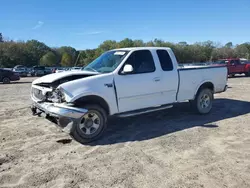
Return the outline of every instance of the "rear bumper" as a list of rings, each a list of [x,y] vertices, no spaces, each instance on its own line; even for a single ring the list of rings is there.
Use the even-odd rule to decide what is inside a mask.
[[[228,85],[226,85],[223,91],[224,92],[228,89]]]
[[[45,114],[45,118],[55,123],[65,132],[70,133],[74,127],[75,124],[79,122],[81,118],[87,111],[87,109],[78,108],[70,106],[68,106],[64,104],[46,103],[47,102],[40,103],[34,102],[31,106],[31,110],[34,116],[35,115]]]
[[[220,91],[215,92],[216,94],[224,92],[228,89],[228,85],[226,85],[223,90],[218,90]]]

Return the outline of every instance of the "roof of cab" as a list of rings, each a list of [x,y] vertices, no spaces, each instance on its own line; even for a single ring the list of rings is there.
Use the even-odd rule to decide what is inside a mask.
[[[126,50],[130,51],[139,50],[146,50],[144,49],[149,50],[155,49],[153,50],[158,49],[163,49],[167,50],[168,49],[169,50],[171,48],[167,47],[131,47],[129,48],[119,48],[110,50],[110,51],[119,50]]]

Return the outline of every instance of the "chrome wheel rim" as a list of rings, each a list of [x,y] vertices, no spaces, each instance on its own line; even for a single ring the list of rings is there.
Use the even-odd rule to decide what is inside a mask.
[[[100,118],[96,113],[92,112],[89,112],[85,114],[82,118],[80,122],[80,130],[86,135],[91,135],[95,133],[99,129],[101,121],[100,122]]]
[[[205,94],[201,96],[200,102],[200,106],[203,110],[204,109],[209,107],[211,103],[211,99],[210,99],[209,95]]]

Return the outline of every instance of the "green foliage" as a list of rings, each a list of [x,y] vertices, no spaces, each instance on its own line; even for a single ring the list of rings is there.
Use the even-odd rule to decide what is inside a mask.
[[[39,65],[39,64],[47,66],[75,66],[75,62],[77,66],[85,66],[107,50],[118,48],[150,46],[163,47],[168,47],[172,48],[179,63],[185,63],[200,62],[214,60],[221,58],[239,57],[250,59],[250,43],[245,43],[237,45],[233,45],[231,41],[223,46],[215,43],[211,41],[199,42],[193,44],[189,44],[184,41],[177,43],[166,42],[166,41],[159,39],[155,39],[151,41],[145,42],[141,40],[134,40],[127,38],[121,41],[107,40],[102,43],[95,49],[89,49],[78,51],[76,49],[69,46],[64,46],[57,48],[51,48],[43,43],[36,40],[30,40],[26,42],[20,41],[17,42],[13,41],[3,41],[3,37],[0,32],[0,67],[13,67],[16,65],[24,65],[28,66]]]
[[[225,47],[228,48],[232,48],[233,47],[233,43],[231,42],[229,42],[225,44]]]
[[[4,43],[6,42],[2,43],[0,43],[0,67],[13,67],[18,64],[25,64],[28,60],[28,55],[25,51],[25,43],[19,42],[20,43],[12,42]]]
[[[101,52],[103,52],[113,49],[117,48],[117,42],[113,40],[107,40],[105,41],[101,44],[100,44],[98,48],[99,48]]]
[[[25,45],[25,49],[24,49],[28,57],[28,62],[24,63],[28,66],[37,65],[42,57],[48,52],[51,50],[48,46],[43,43],[36,40],[28,40]]]
[[[57,64],[57,57],[54,53],[50,51],[51,52],[49,52],[43,56],[40,60],[40,65],[47,66],[56,66]]]
[[[0,34],[0,43],[3,42],[4,42],[3,37],[1,32]]]
[[[72,61],[72,56],[66,52],[65,52],[62,54],[61,65],[67,67],[74,66],[73,62]]]
[[[211,55],[212,56],[212,60],[220,59],[225,58],[236,58],[237,56],[235,49],[227,48],[221,47],[223,48],[218,48],[214,49]]]
[[[117,47],[119,48],[134,47],[134,44],[132,39],[126,38],[125,39],[119,42]]]
[[[84,51],[81,51],[80,53],[81,55],[79,59],[79,63],[76,65],[81,66],[85,66],[91,62],[101,54],[101,52],[99,48],[97,49],[88,49]]]
[[[248,59],[250,59],[250,44],[248,43],[242,43],[244,44],[237,45],[235,49],[237,56],[240,57]]]
[[[77,52],[75,48],[68,46],[63,46],[57,49],[56,50],[61,57],[62,59],[63,54],[66,53],[71,56],[72,61],[75,61],[77,57]]]

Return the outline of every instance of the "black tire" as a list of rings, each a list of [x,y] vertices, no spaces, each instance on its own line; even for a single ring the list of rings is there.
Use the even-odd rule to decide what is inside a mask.
[[[248,72],[246,72],[245,75],[246,77],[250,77],[250,71]]]
[[[213,95],[213,91],[211,89],[207,88],[203,88],[198,91],[194,100],[190,101],[192,107],[196,113],[201,114],[206,114],[210,113],[210,112],[212,108],[213,99],[214,99]],[[210,102],[204,102],[205,100]]]
[[[4,77],[2,80],[3,84],[9,84],[10,83],[10,79],[8,77]]]
[[[79,121],[79,122],[75,124],[74,128],[70,134],[75,140],[83,144],[89,143],[94,141],[101,137],[105,130],[107,126],[107,114],[105,110],[101,107],[98,105],[86,105],[82,107],[88,110],[88,112],[87,113],[83,115],[83,116]],[[88,115],[86,114],[94,114],[98,116],[99,120],[99,126],[94,133],[90,135],[84,132],[85,129],[87,133],[87,131],[85,127],[83,127],[81,129],[81,125],[86,123],[81,121],[85,121],[85,119],[84,117]],[[91,126],[90,130],[92,128]],[[93,120],[92,123],[94,122]]]

